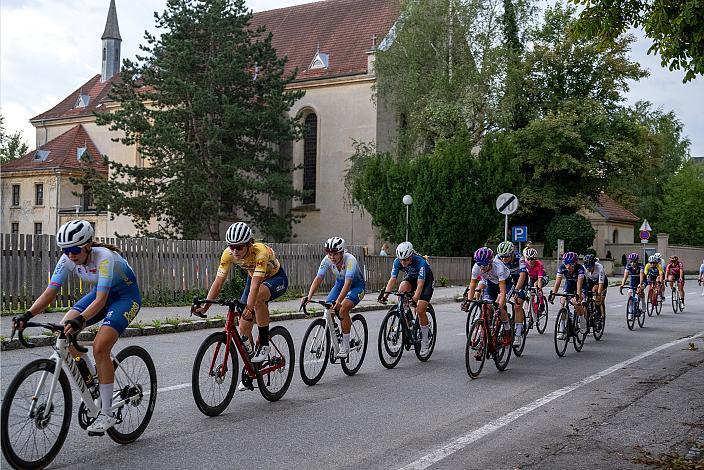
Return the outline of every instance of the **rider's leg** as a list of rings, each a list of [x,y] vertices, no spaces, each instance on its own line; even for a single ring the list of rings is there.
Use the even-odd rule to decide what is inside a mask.
[[[266,284],[262,283],[260,286],[255,305],[255,315],[258,328],[258,338],[260,346],[265,346],[269,344],[269,339],[268,335],[269,329],[270,314],[268,306],[268,302],[271,297],[271,292]],[[251,322],[250,324],[250,335],[251,333]]]
[[[112,416],[112,397],[114,385],[114,367],[112,362],[111,353],[112,349],[119,337],[118,331],[111,327],[103,325],[98,332],[93,343],[93,352],[96,362],[100,385],[100,392],[102,407],[102,412],[108,416]]]
[[[678,286],[680,294],[681,302],[683,305],[684,303],[685,296],[684,285],[684,281],[683,279],[684,273],[681,273],[678,282],[679,286]]]

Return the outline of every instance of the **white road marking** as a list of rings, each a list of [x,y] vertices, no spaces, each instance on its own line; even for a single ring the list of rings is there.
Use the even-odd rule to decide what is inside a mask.
[[[173,391],[182,389],[189,388],[193,385],[189,382],[190,383],[184,383],[177,385],[170,386],[157,389],[157,393]]]
[[[485,425],[461,436],[401,468],[400,470],[419,470],[427,468],[466,447],[470,444],[496,431],[536,409],[577,389],[665,349],[704,335],[704,330],[699,333],[664,344],[612,366],[572,384],[552,392],[548,394]]]

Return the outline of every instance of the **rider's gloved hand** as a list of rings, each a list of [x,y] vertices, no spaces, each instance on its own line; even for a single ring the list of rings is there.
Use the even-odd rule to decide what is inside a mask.
[[[387,297],[383,291],[379,294],[377,301],[378,300],[379,303],[386,303],[387,301]]]
[[[22,316],[14,317],[13,320],[14,325],[16,329],[20,331],[24,329],[26,327],[26,323],[32,320],[33,315],[28,309]]]
[[[468,312],[470,307],[470,302],[466,299],[462,302],[461,306],[461,310],[465,312]]]
[[[551,291],[548,297],[548,301],[552,304],[554,303],[555,296],[556,295],[552,292]]]
[[[308,297],[306,296],[307,297],[303,297],[301,300],[300,308],[302,309],[309,301]]]
[[[78,315],[77,317],[70,320],[66,322],[64,332],[67,334],[78,334],[84,327],[86,323],[86,319],[82,315]]]

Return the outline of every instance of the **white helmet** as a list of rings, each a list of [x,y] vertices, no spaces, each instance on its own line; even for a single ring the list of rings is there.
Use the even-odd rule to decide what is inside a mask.
[[[339,237],[335,236],[330,238],[325,242],[324,249],[330,251],[337,252],[341,252],[345,251],[346,245],[344,238]]]
[[[662,258],[662,257],[661,253],[657,252],[652,256],[655,256],[658,261]]]
[[[73,220],[62,225],[59,229],[56,236],[57,245],[62,248],[67,248],[81,246],[91,241],[94,235],[94,230],[90,223],[84,220]]]
[[[237,245],[247,243],[252,239],[252,232],[250,228],[246,223],[242,222],[238,222],[231,225],[228,229],[226,233],[226,240],[228,244]]]
[[[397,246],[396,251],[396,257],[399,259],[405,259],[415,254],[413,246],[410,242],[402,242]]]
[[[650,264],[656,263],[658,260],[657,256],[655,255],[651,255],[648,260]]]

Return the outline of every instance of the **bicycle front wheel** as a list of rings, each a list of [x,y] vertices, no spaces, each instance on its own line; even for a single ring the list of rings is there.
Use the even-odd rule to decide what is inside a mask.
[[[633,301],[633,298],[629,296],[627,303],[626,310],[626,315],[627,325],[629,330],[633,330],[635,323],[635,309]]]
[[[468,336],[471,328],[478,316],[480,311],[480,304],[472,303],[467,314],[466,327],[466,335]]]
[[[301,377],[305,384],[312,386],[316,384],[322,377],[327,366],[328,358],[331,345],[330,338],[326,328],[326,321],[322,318],[318,318],[311,323],[303,337],[299,365]]]
[[[548,322],[548,303],[543,295],[541,295],[537,298],[539,299],[537,304],[538,308],[536,314],[536,327],[539,334],[543,334],[545,332]]]
[[[368,328],[365,318],[360,314],[356,314],[351,319],[350,344],[349,353],[347,359],[341,360],[341,367],[346,375],[351,376],[357,373],[362,366],[366,353],[368,341]]]
[[[0,415],[1,446],[3,455],[9,464],[15,469],[42,469],[51,463],[60,450],[66,438],[70,426],[72,407],[71,389],[66,374],[60,369],[58,384],[54,391],[50,405],[47,410],[47,402],[50,386],[54,379],[56,362],[46,359],[39,359],[30,363],[20,370],[8,387],[2,400],[2,407]]]
[[[428,352],[424,355],[420,355],[421,343],[421,331],[418,327],[417,333],[419,335],[415,344],[415,352],[418,359],[423,362],[427,361],[431,356],[435,346],[437,335],[437,326],[435,313],[432,305],[428,305],[426,313],[429,322],[428,327]]]
[[[472,379],[476,379],[479,375],[484,365],[486,359],[488,342],[483,320],[477,319],[470,328],[469,334],[466,341],[465,356],[466,367],[468,374]]]
[[[192,391],[195,402],[199,410],[207,416],[216,416],[222,413],[228,406],[235,392],[239,370],[238,360],[234,344],[230,344],[228,364],[225,368],[225,356],[227,336],[223,331],[214,333],[207,337],[200,347],[196,355],[192,371]]]
[[[497,370],[504,371],[506,368],[510,359],[512,348],[511,344],[505,346],[503,342],[503,332],[501,322],[497,322],[495,325],[491,340],[495,345],[494,351],[492,355]],[[511,340],[512,341],[514,332],[512,327]]]
[[[677,314],[679,309],[679,291],[676,289],[672,289],[671,302],[673,310],[674,313]]]
[[[270,353],[266,360],[262,362],[257,371],[257,380],[262,396],[269,401],[277,401],[285,394],[290,385],[292,379],[295,361],[295,355],[293,341],[290,334],[287,329],[282,326],[277,326],[269,330],[269,335]]]
[[[566,351],[569,340],[567,321],[569,322],[567,308],[561,308],[556,316],[554,332],[554,343],[556,352],[559,357],[563,357]]]
[[[605,300],[603,300],[601,306],[597,305],[595,313],[594,322],[593,335],[596,341],[600,341],[603,335],[605,326]]]
[[[516,357],[520,357],[524,350],[527,339],[528,327],[525,310],[524,313],[524,317],[522,331],[520,339],[520,344],[515,346],[515,343],[512,343],[512,349]],[[512,315],[511,325],[515,335],[515,322]]]
[[[404,335],[403,328],[398,310],[394,306],[387,314],[384,318],[381,325],[378,338],[378,352],[380,361],[384,367],[390,369],[396,366],[400,360],[403,352],[404,340]]]

